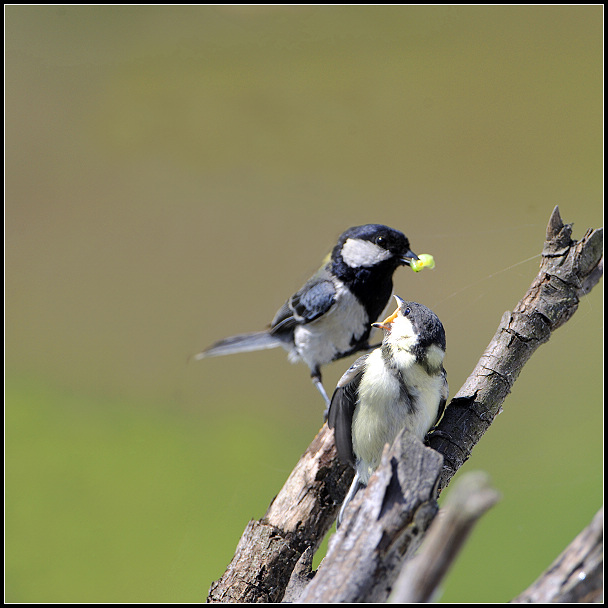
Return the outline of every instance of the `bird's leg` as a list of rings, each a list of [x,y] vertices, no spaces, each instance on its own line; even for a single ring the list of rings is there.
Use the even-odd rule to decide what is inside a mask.
[[[323,398],[325,402],[326,407],[324,413],[324,420],[327,420],[328,412],[329,412],[330,400],[326,392],[322,383],[322,379],[320,371],[318,369],[311,372],[311,378],[313,383]]]
[[[353,481],[347,494],[344,500],[337,518],[336,525],[337,529],[340,526],[344,517],[344,512],[347,506],[351,501],[359,490],[365,486],[360,482],[359,473],[356,471]]]

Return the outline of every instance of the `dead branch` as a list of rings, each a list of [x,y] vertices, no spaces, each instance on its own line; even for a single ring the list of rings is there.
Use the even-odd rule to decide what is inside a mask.
[[[568,603],[592,603],[603,602],[603,507],[596,514],[591,522],[572,542],[566,549],[540,577],[537,581],[518,597],[514,599],[511,603],[547,603],[551,602]]]
[[[505,312],[494,337],[484,352],[472,373],[450,403],[438,427],[442,432],[430,437],[429,445],[444,455],[444,467],[440,487],[445,487],[453,475],[469,457],[473,448],[501,410],[502,405],[525,364],[540,345],[548,341],[552,333],[570,319],[577,309],[581,295],[586,295],[603,275],[603,229],[589,230],[579,242],[571,240],[572,226],[563,223],[556,206],[549,221],[539,272],[526,293],[512,312]]]
[[[418,546],[436,511],[436,490],[445,487],[493,421],[524,365],[540,345],[547,342],[552,332],[566,322],[576,311],[580,298],[591,290],[603,275],[603,229],[589,230],[579,242],[571,240],[571,226],[563,223],[556,206],[550,218],[539,273],[514,311],[503,314],[498,330],[471,375],[448,406],[436,433],[429,440],[432,450],[425,448],[406,432],[383,456],[383,462],[366,490],[359,493],[346,513],[345,522],[332,540],[327,556],[312,581],[297,595],[312,576],[305,568],[334,519],[352,478],[352,472],[338,462],[333,443],[333,433],[324,425],[261,520],[249,522],[226,573],[210,587],[208,602],[277,602],[283,599],[292,574],[298,565],[289,596],[292,601],[385,601],[404,560]],[[348,562],[340,558],[340,553],[348,553]],[[357,577],[353,576],[355,558]]]
[[[431,525],[419,552],[413,559],[406,561],[390,595],[388,601],[392,603],[419,603],[431,601],[439,586],[464,544],[474,526],[482,515],[500,499],[499,493],[491,487],[488,475],[481,472],[472,472],[466,474],[458,480],[448,495],[444,506]]]
[[[404,557],[413,555],[437,511],[437,485],[442,467],[442,458],[437,452],[425,446],[410,432],[402,432],[390,449],[385,450],[381,464],[364,491],[359,491],[346,511],[343,523],[330,542],[327,554],[313,579],[298,599],[301,603],[352,602],[382,602],[386,600]]]
[[[339,508],[353,477],[352,470],[339,462],[333,439],[333,432],[324,425],[299,461],[281,490],[271,503],[264,517],[260,520],[250,520],[238,545],[234,557],[223,576],[210,587],[208,602],[277,602],[282,600],[295,566],[305,556],[315,552],[335,519]]]

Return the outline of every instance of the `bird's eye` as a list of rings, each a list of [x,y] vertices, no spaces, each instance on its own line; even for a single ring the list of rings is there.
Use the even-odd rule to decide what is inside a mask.
[[[378,236],[375,241],[377,245],[384,246],[385,246],[387,241],[386,237],[382,236]]]
[[[404,309],[403,314],[405,316],[409,315],[411,313],[411,309],[408,307]]]

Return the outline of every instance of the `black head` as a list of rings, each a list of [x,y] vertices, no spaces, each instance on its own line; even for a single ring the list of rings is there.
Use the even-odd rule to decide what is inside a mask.
[[[409,241],[402,232],[380,224],[366,224],[366,225],[351,227],[340,236],[337,244],[333,251],[332,256],[333,260],[340,260],[350,268],[370,268],[376,266],[388,266],[394,270],[397,266],[409,264],[412,259],[418,259],[416,255],[411,251]]]
[[[436,314],[428,308],[420,303],[406,301],[395,295],[398,306],[394,313],[388,317],[381,323],[375,323],[374,326],[383,329],[387,332],[385,339],[391,341],[402,339],[410,341],[418,354],[425,352],[434,345],[444,352],[446,348],[446,340],[444,327]]]
[[[357,296],[367,312],[370,323],[376,320],[388,302],[392,291],[392,275],[400,265],[409,265],[417,256],[411,251],[408,239],[402,232],[380,224],[366,224],[366,225],[351,227],[342,234],[332,252],[331,259],[332,272],[347,285],[351,292]],[[370,336],[368,331],[361,339],[365,340]]]

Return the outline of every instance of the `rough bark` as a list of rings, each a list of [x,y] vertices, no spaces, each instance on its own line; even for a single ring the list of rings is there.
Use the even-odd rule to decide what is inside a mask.
[[[345,514],[345,520],[331,540],[327,554],[316,575],[299,598],[298,602],[382,602],[386,600],[404,558],[413,554],[437,512],[437,485],[442,467],[442,458],[437,452],[425,446],[411,433],[405,432],[399,436],[390,450],[385,450],[380,467],[365,490],[358,493]]]
[[[596,514],[591,522],[572,542],[566,549],[540,577],[537,581],[518,597],[514,599],[512,603],[547,603],[551,602],[568,603],[578,602],[582,603],[603,602],[603,507]]]
[[[481,472],[473,472],[463,475],[449,492],[440,516],[434,520],[418,553],[413,559],[406,561],[389,597],[389,603],[419,603],[431,601],[444,577],[462,548],[471,531],[481,516],[499,500],[500,494],[491,487],[488,476]]]
[[[309,556],[316,551],[324,536],[333,523],[353,477],[353,471],[338,460],[332,432],[324,425],[297,464],[279,493],[273,500],[263,518],[249,522],[239,542],[234,557],[223,576],[213,583],[209,591],[208,602],[278,602],[282,600],[293,571],[305,554]]]
[[[478,362],[473,372],[451,401],[438,427],[441,432],[431,437],[429,445],[444,455],[444,469],[439,488],[445,487],[453,475],[469,457],[473,448],[500,412],[503,403],[524,366],[539,346],[547,342],[553,332],[567,322],[577,310],[580,297],[587,294],[603,275],[603,229],[589,230],[579,242],[571,240],[572,225],[563,223],[556,206],[549,221],[539,272],[526,293],[512,312],[508,311],[504,313],[495,335]]]

